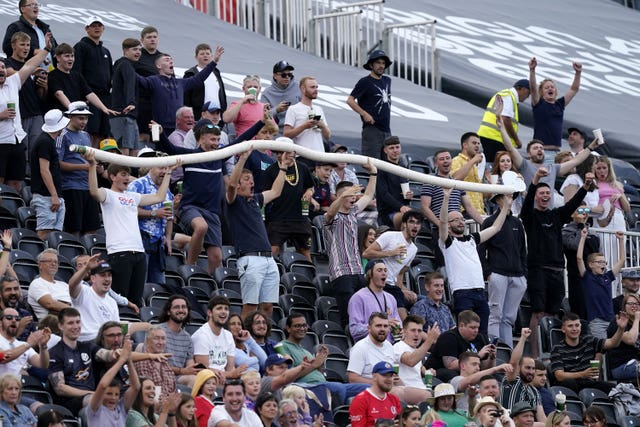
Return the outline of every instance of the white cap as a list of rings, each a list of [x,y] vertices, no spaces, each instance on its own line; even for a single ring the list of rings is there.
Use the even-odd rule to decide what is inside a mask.
[[[104,21],[103,23],[102,19],[97,16],[93,15],[94,16],[91,16],[85,20],[85,27],[88,27],[95,22],[97,22],[103,25],[104,27]]]

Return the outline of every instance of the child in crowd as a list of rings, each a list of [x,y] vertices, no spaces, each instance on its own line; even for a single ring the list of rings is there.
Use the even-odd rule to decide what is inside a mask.
[[[255,403],[260,391],[261,387],[261,377],[258,371],[252,370],[254,371],[248,371],[241,375],[241,379],[244,385],[245,389],[245,407],[250,410],[255,411]]]
[[[198,425],[195,415],[195,405],[194,398],[190,395],[185,393],[181,393],[181,399],[176,411],[176,427],[197,427]]]
[[[283,389],[282,394],[283,400],[288,399],[292,400],[296,403],[298,411],[298,426],[305,426],[309,427],[313,424],[313,420],[310,414],[310,410],[305,391],[302,387],[295,385],[289,385]]]
[[[312,218],[326,212],[331,204],[332,200],[329,181],[333,168],[336,167],[336,163],[326,162],[316,162],[315,169],[313,176],[314,186],[314,192],[311,201],[311,207],[309,216]]]

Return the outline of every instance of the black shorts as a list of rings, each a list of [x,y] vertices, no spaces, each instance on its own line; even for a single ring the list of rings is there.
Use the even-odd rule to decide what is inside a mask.
[[[6,180],[4,181],[10,180],[21,181],[25,179],[26,163],[26,156],[25,152],[26,148],[26,144],[20,143],[22,144],[0,144],[0,176]]]
[[[302,221],[288,221],[271,221],[267,223],[267,233],[271,246],[279,246],[288,241],[292,242],[297,250],[306,249],[310,249],[311,245],[311,224],[308,220]]]
[[[63,190],[62,194],[65,201],[66,209],[64,223],[64,231],[72,233],[80,232],[84,233],[97,230],[101,227],[100,216],[100,208],[98,203],[91,196],[88,190]]]
[[[89,108],[92,113],[89,118],[85,131],[91,134],[100,135],[103,139],[110,135],[110,127],[109,123],[108,116],[99,109],[91,104],[89,104]],[[110,105],[109,95],[105,96],[106,97],[101,96],[99,97],[102,102],[106,106]]]
[[[398,308],[408,308],[407,303],[401,288],[398,286],[385,284],[383,290],[388,293],[392,295],[396,299]]]
[[[564,275],[564,271],[538,267],[536,268],[530,268],[527,274],[527,288],[533,313],[538,313],[542,312],[554,315],[558,313],[565,294]]]

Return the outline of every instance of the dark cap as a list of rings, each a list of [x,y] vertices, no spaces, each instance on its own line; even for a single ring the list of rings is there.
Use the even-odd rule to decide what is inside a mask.
[[[365,274],[372,269],[375,265],[380,263],[384,263],[382,259],[372,259],[374,260],[369,260],[365,268],[364,274]]]
[[[387,68],[393,63],[383,50],[378,49],[371,52],[366,63],[362,67],[370,71],[372,69],[371,64],[371,63],[380,58],[384,59],[385,63],[385,68]]]
[[[373,375],[374,374],[380,374],[385,375],[391,373],[395,373],[395,371],[393,367],[389,362],[382,361],[375,364],[372,370]]]
[[[384,138],[383,144],[385,147],[387,146],[400,144],[400,140],[398,136],[391,135],[385,139]]]
[[[510,417],[514,417],[523,413],[530,412],[534,412],[533,408],[528,402],[524,401],[517,401],[512,407],[510,413]]]
[[[570,134],[575,131],[576,132],[580,134],[585,141],[586,141],[587,138],[585,133],[581,130],[578,128],[574,127],[570,127],[569,129],[568,127],[568,133]]]
[[[207,111],[211,113],[215,113],[217,111],[221,111],[221,107],[214,102],[213,102],[208,101],[203,104],[202,111]]]
[[[281,60],[274,65],[273,69],[273,73],[281,72],[287,70],[294,70],[295,68],[285,60]]]
[[[91,270],[91,275],[96,274],[103,273],[108,271],[112,271],[110,264],[105,261],[101,261],[96,267]]]
[[[274,353],[274,354],[269,355],[266,360],[264,365],[265,369],[271,366],[276,365],[280,365],[285,363],[289,365],[290,366],[292,365],[292,361],[290,358],[286,358],[278,353]]]
[[[514,85],[515,88],[523,88],[530,89],[530,84],[528,79],[521,79],[517,81],[516,81]]]
[[[334,168],[338,166],[336,163],[328,161],[319,161],[315,162],[315,167],[324,166],[330,166],[334,167]]]
[[[640,279],[640,271],[636,268],[632,268],[634,269],[625,269],[621,271],[622,279]]]
[[[348,147],[339,144],[335,144],[331,149],[332,154],[333,153],[340,152],[346,152],[348,151]]]

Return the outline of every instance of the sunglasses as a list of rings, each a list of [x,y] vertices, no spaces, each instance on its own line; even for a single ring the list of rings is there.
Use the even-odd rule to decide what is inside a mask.
[[[587,207],[588,208],[578,208],[577,211],[578,214],[589,214],[591,211],[591,209]]]
[[[282,72],[284,73],[280,73],[280,76],[283,78],[293,78],[294,76],[294,74],[292,73],[286,73]]]
[[[4,315],[3,318],[7,320],[11,321],[15,320],[18,321],[22,318],[18,315]]]

